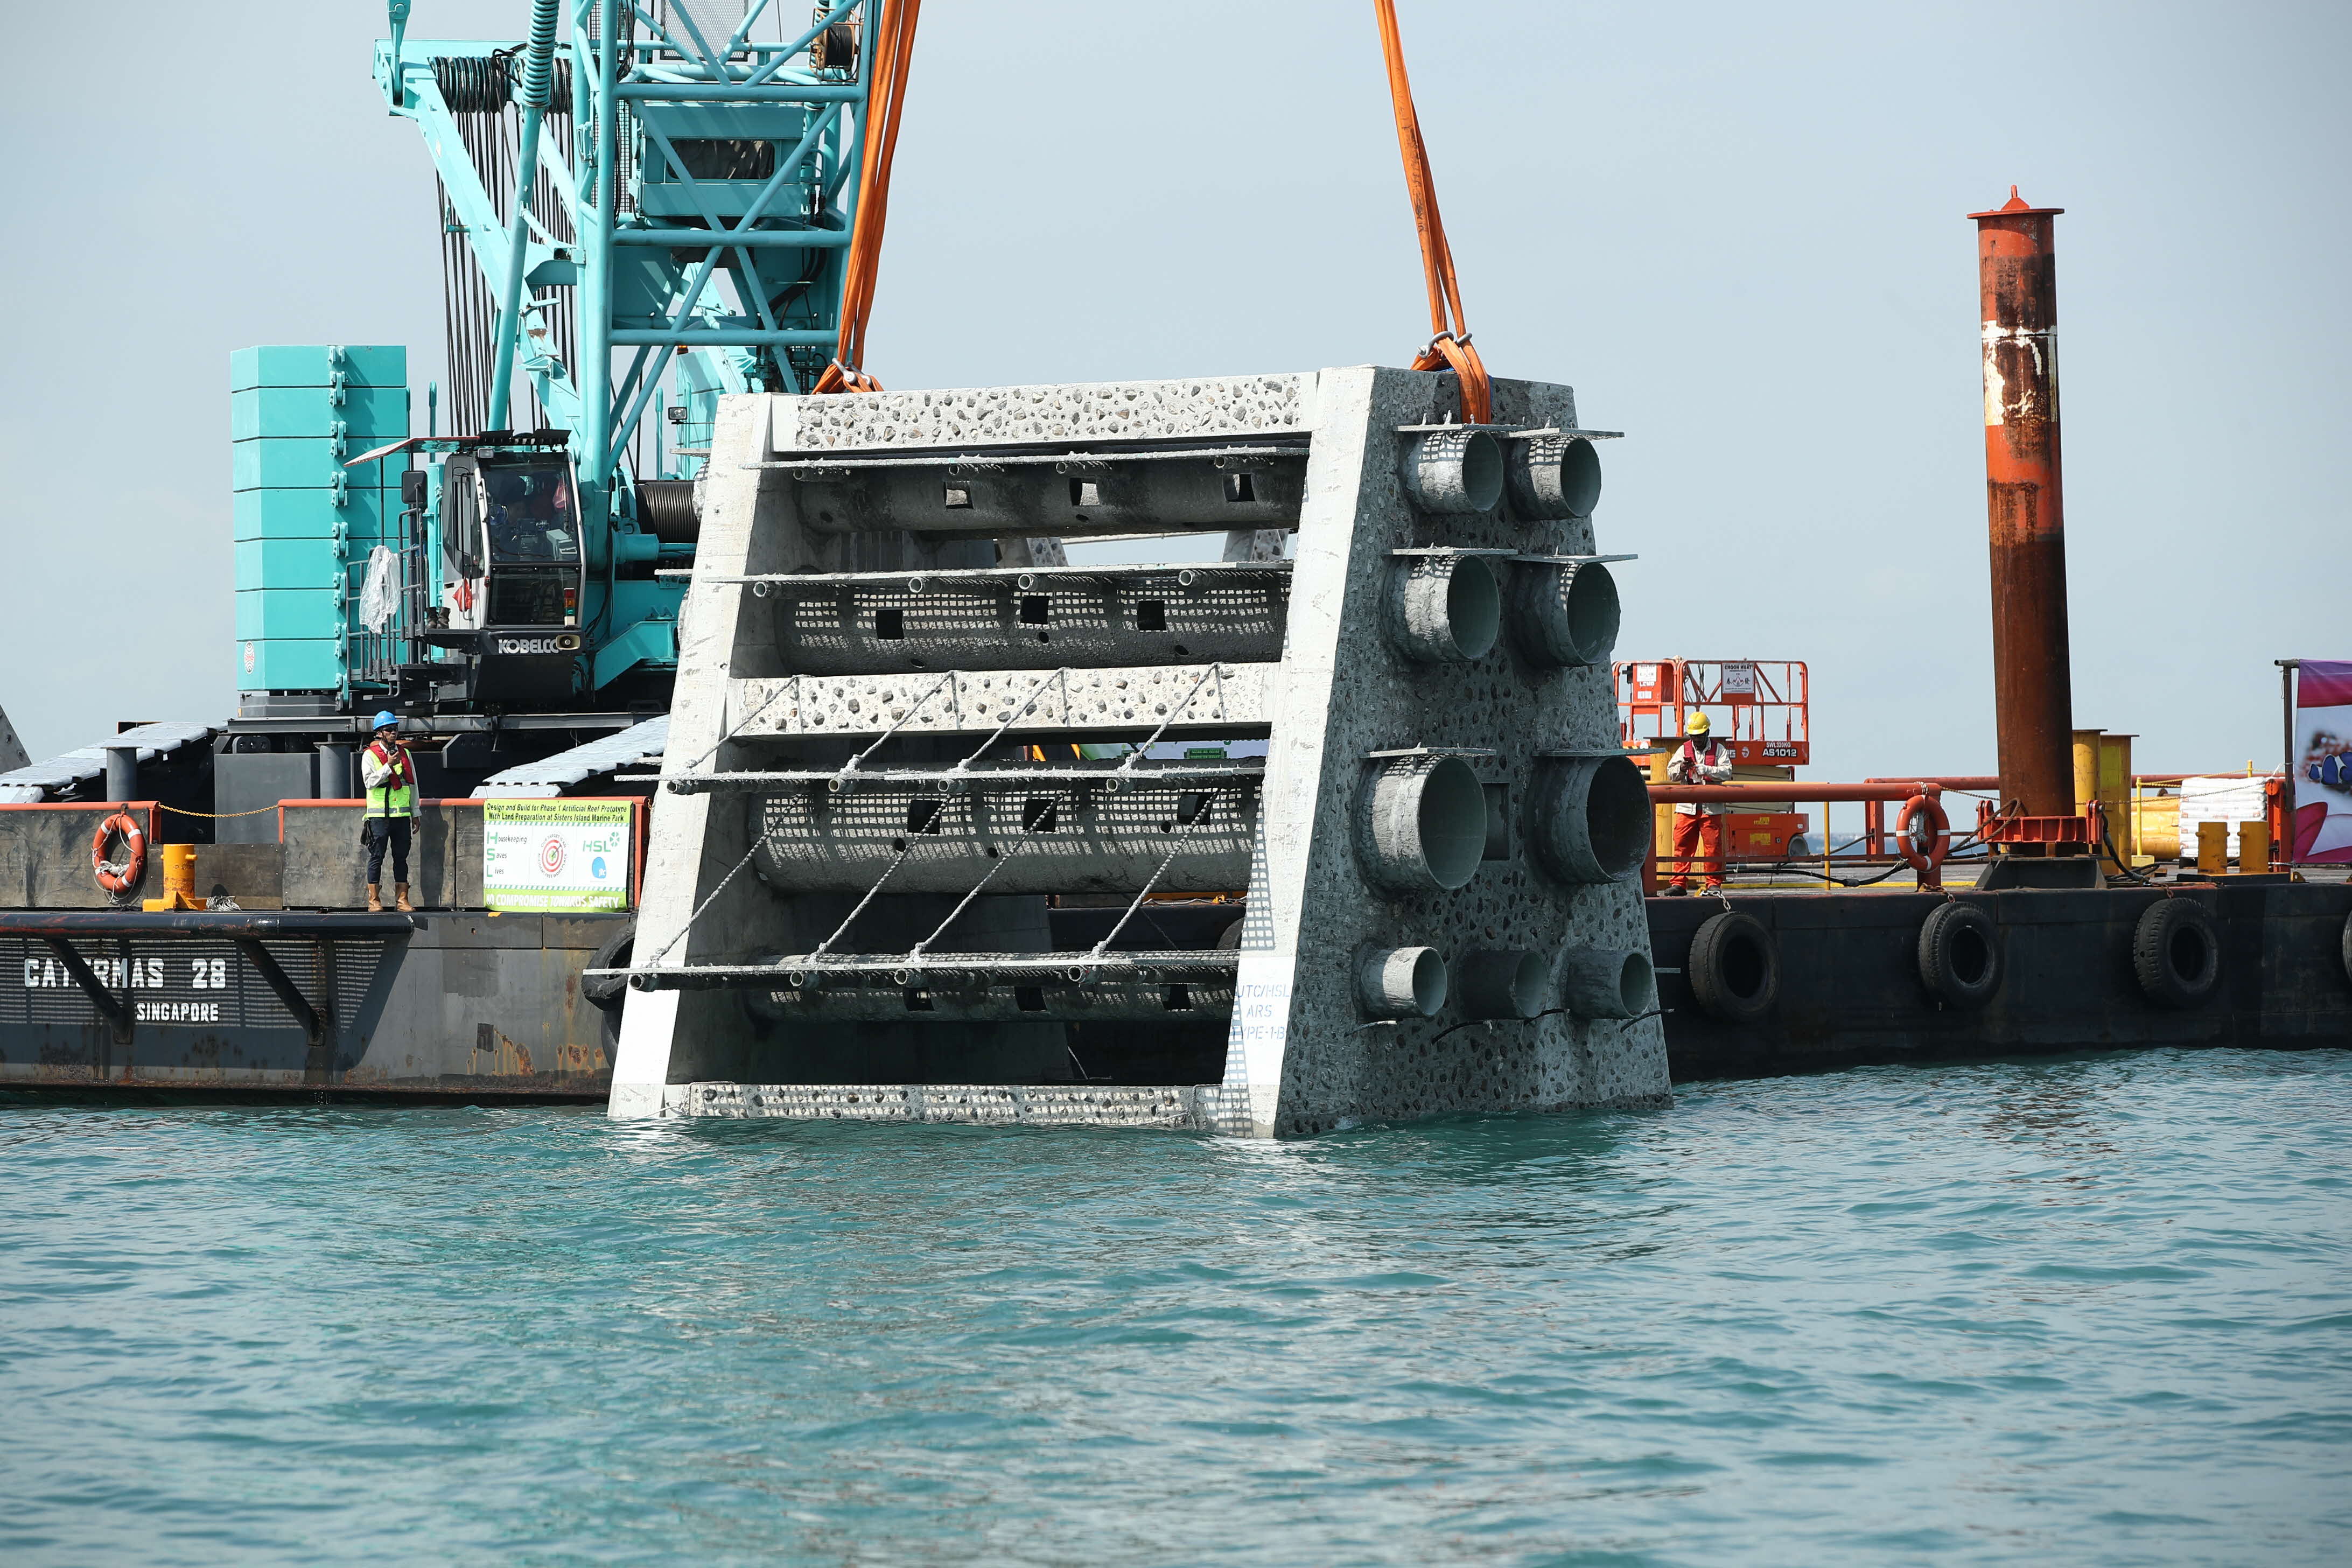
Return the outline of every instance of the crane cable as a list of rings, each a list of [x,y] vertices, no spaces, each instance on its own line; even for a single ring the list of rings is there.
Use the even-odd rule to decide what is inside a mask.
[[[895,0],[886,6],[873,0],[880,14],[870,53],[870,71],[855,228],[845,270],[835,355],[813,387],[813,393],[880,392],[881,384],[861,368],[866,326],[871,310],[887,215],[888,188],[921,0]]]
[[[1412,100],[1393,0],[1373,0],[1381,32],[1402,162],[1422,249],[1433,335],[1411,363],[1415,372],[1452,368],[1459,376],[1463,419],[1471,425],[1492,422],[1491,383],[1467,328],[1454,263],[1439,210],[1430,163]]]

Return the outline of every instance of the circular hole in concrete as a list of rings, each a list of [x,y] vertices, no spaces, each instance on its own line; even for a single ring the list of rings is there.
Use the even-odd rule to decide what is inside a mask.
[[[1621,626],[1621,604],[1612,576],[1603,563],[1594,563],[1580,566],[1569,574],[1562,609],[1569,642],[1579,663],[1589,665],[1608,663]]]
[[[1656,991],[1654,967],[1651,959],[1637,951],[1627,951],[1620,979],[1620,993],[1623,1017],[1632,1018],[1651,1011],[1656,1006]]]
[[[1491,650],[1499,635],[1501,623],[1501,594],[1493,571],[1483,558],[1469,555],[1457,560],[1447,580],[1445,607],[1449,637],[1461,659],[1475,661]]]
[[[1601,490],[1601,468],[1594,444],[1588,439],[1579,438],[1568,443],[1561,456],[1560,486],[1565,508],[1570,516],[1581,519],[1590,516],[1596,505]]]
[[[1646,781],[1629,758],[1606,758],[1594,772],[1586,804],[1589,839],[1593,858],[1605,876],[1614,880],[1638,870],[1649,852],[1654,826]]]
[[[1423,1017],[1433,1016],[1444,1005],[1447,990],[1447,977],[1444,964],[1433,948],[1415,949],[1411,973],[1411,990],[1414,1010]]]
[[[1444,889],[1459,889],[1470,880],[1483,858],[1487,839],[1486,795],[1471,767],[1458,757],[1441,758],[1423,777],[1415,818],[1421,855],[1433,879]]]

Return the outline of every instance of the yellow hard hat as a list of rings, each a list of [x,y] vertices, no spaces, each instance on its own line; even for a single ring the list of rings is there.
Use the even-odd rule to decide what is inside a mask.
[[[1708,734],[1711,730],[1711,723],[1707,714],[1702,711],[1695,714],[1689,719],[1686,727],[1686,733],[1694,735]]]

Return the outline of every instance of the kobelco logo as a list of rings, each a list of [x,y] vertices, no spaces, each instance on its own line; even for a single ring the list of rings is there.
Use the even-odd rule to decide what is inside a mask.
[[[559,636],[528,637],[499,637],[494,639],[494,652],[502,655],[557,654],[576,652],[582,644],[578,635],[567,634]]]

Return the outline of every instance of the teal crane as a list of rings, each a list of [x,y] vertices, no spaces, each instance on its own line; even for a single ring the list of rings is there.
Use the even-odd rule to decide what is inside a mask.
[[[861,47],[907,0],[825,0],[804,28],[782,24],[771,0],[534,0],[529,38],[503,43],[408,38],[409,0],[389,0],[390,37],[376,43],[373,73],[391,112],[417,125],[439,178],[450,316],[450,427],[400,444],[426,460],[404,477],[408,634],[423,649],[408,663],[376,672],[409,690],[470,704],[606,707],[666,700],[683,581],[661,571],[690,563],[696,530],[690,491],[723,393],[809,391],[834,358],[866,115]],[[524,391],[537,412],[526,422],[511,411]]]

